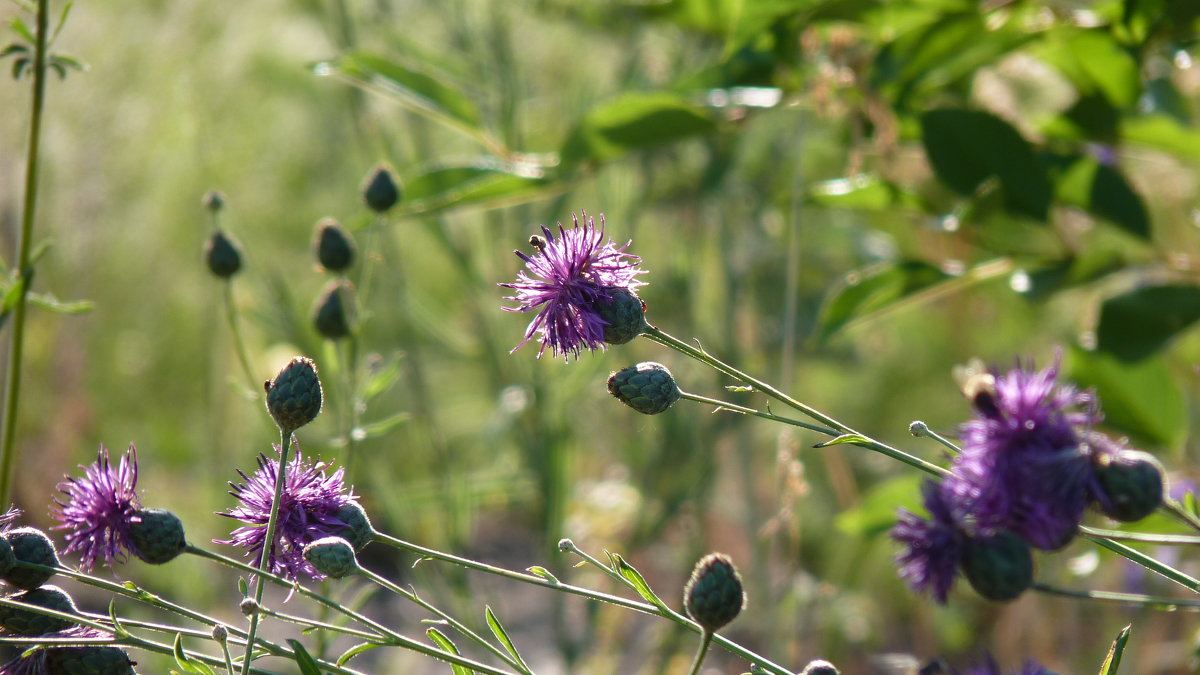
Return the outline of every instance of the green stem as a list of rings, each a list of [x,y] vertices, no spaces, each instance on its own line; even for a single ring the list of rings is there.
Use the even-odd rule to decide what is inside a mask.
[[[275,538],[278,522],[278,516],[283,489],[285,483],[288,457],[293,430],[280,428],[281,439],[280,458],[276,475],[275,489],[262,550],[258,564],[258,572],[268,573],[272,554],[275,547]],[[259,622],[259,615],[256,611],[251,617],[243,663],[242,675],[247,675],[250,668],[252,649]],[[266,588],[260,577],[256,584],[255,595],[255,602],[260,605]]]
[[[961,448],[942,435],[936,432],[922,422],[923,427],[920,435],[929,437],[941,444],[951,451],[954,455],[961,454]]]
[[[1083,537],[1128,559],[1168,579],[1177,583],[1194,592],[1200,591],[1200,581],[1193,577],[1171,567],[1152,557],[1123,544],[1085,531],[1081,533]]]
[[[1146,595],[1092,590],[1081,591],[1062,588],[1042,583],[1034,583],[1032,589],[1049,594],[1075,598],[1120,603],[1130,605],[1146,606],[1154,608],[1170,610],[1177,609],[1185,609],[1189,611],[1200,611],[1200,600],[1188,600]]]
[[[1195,529],[1200,530],[1200,519],[1174,499],[1165,498],[1161,507],[1164,510],[1173,515]]]
[[[1082,526],[1079,531],[1108,539],[1152,543],[1164,545],[1195,545],[1200,544],[1200,536],[1192,535],[1158,534],[1112,530]]]
[[[233,295],[232,279],[226,278],[223,282],[223,301],[227,323],[229,327],[236,354],[242,371],[248,385],[249,391],[256,393],[261,389],[253,373],[240,327],[240,323]]]
[[[689,675],[698,675],[701,666],[707,653],[709,647],[713,639],[713,632],[707,629],[703,629],[701,635],[701,640],[689,671]]]
[[[45,97],[46,63],[46,44],[48,28],[48,0],[37,0],[36,31],[32,72],[33,86],[29,140],[27,151],[23,209],[16,267],[19,290],[13,312],[13,330],[11,338],[5,387],[5,409],[3,423],[3,436],[0,440],[0,505],[8,505],[11,500],[10,488],[15,457],[14,445],[21,383],[21,372],[27,305],[26,300],[33,272],[30,266],[30,253],[38,190],[41,129]]]
[[[465,636],[479,644],[509,665],[520,672],[528,675],[531,671],[505,651],[484,638],[459,621],[430,603],[419,597],[414,590],[403,588],[370,570],[359,567],[358,573],[373,582],[389,591],[405,598],[432,613],[460,632]]]
[[[766,419],[814,431],[831,436],[837,436],[838,432],[824,427],[801,421],[776,415],[769,412],[764,412],[751,408],[712,398],[680,391],[681,398],[711,405],[717,408],[716,412],[727,410],[738,413],[757,416]]]

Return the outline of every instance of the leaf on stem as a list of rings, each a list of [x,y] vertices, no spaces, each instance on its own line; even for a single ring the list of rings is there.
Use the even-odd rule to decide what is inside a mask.
[[[1106,658],[1101,667],[1098,675],[1117,675],[1122,654],[1130,635],[1131,624],[1124,627],[1111,646]]]
[[[822,448],[835,445],[846,444],[856,444],[869,442],[869,439],[859,434],[843,434],[828,441],[815,444],[813,448]]]
[[[529,672],[529,668],[521,656],[504,628],[489,606],[485,605],[485,616],[489,627],[497,639],[504,647],[507,652],[512,655],[519,665],[525,672]]]
[[[614,553],[608,553],[613,565],[613,569],[626,579],[644,600],[665,611],[669,611],[669,607],[653,592],[641,574],[618,554]]]
[[[197,675],[215,675],[215,672],[206,664],[193,658],[188,656],[182,646],[182,633],[177,633],[175,639],[173,647],[173,654],[177,665],[186,673]]]
[[[367,651],[384,646],[377,643],[364,642],[352,647],[342,654],[336,661],[337,666],[343,666],[356,656]]]
[[[434,628],[429,628],[426,632],[429,638],[440,648],[447,653],[455,655],[459,655],[460,653],[454,644],[446,635]],[[451,662],[450,666],[454,675],[472,675],[472,671],[465,667]]]
[[[525,569],[530,573],[558,585],[560,582],[555,575],[545,568],[540,566],[532,566]]]
[[[294,659],[300,668],[302,675],[321,675],[321,671],[317,663],[300,642],[294,639],[286,640],[293,650]]]

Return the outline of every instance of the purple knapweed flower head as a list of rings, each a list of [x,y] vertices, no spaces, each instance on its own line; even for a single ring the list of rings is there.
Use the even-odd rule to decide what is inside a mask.
[[[1006,529],[1024,538],[1030,545],[1043,550],[1059,549],[1073,537],[1094,489],[1089,446],[1081,437],[1101,418],[1091,395],[1056,382],[1058,362],[1040,372],[1017,368],[1002,375],[989,375],[985,386],[975,386],[969,395],[975,408],[974,418],[961,426],[962,450],[944,484],[957,519],[982,535]]]
[[[531,242],[536,251],[532,257],[516,250],[515,254],[524,261],[526,269],[519,272],[516,282],[498,284],[515,290],[515,295],[504,298],[518,303],[518,307],[503,307],[506,311],[538,313],[528,325],[523,339],[512,351],[518,349],[537,335],[540,343],[538,358],[549,348],[554,356],[579,356],[583,350],[604,350],[604,328],[608,323],[597,308],[597,303],[614,301],[613,292],[619,289],[630,291],[644,284],[635,278],[644,271],[637,268],[641,258],[624,252],[630,242],[620,247],[605,237],[603,214],[597,229],[593,218],[581,211],[582,220],[573,214],[574,228],[566,229],[559,222],[557,237],[551,229],[542,226],[543,237],[532,237]]]
[[[68,543],[63,552],[80,551],[82,569],[91,570],[101,558],[111,568],[116,561],[125,562],[133,548],[130,536],[130,519],[141,507],[136,487],[138,473],[136,448],[132,444],[115,467],[110,463],[108,450],[101,444],[96,462],[84,468],[83,478],[68,477],[65,481],[58,483],[57,488],[66,498],[65,503],[56,498],[50,509],[51,516],[61,523],[51,529],[67,530],[65,537]]]
[[[316,579],[325,578],[302,556],[305,546],[318,539],[339,534],[348,525],[334,514],[339,508],[356,501],[357,497],[344,486],[344,469],[329,472],[330,466],[322,462],[314,463],[305,462],[298,449],[289,464],[280,501],[275,545],[270,554],[270,571],[295,581],[302,575]],[[243,547],[257,561],[262,554],[266,536],[266,527],[271,513],[279,461],[260,454],[258,460],[259,468],[251,477],[238,470],[245,482],[241,484],[230,483],[232,495],[241,502],[228,512],[219,514],[247,524],[232,531],[230,540],[213,540],[217,543]]]
[[[113,636],[88,626],[73,626],[64,630],[47,634],[42,637],[54,640],[70,640],[82,643],[71,646],[56,647],[49,644],[31,652],[22,651],[0,666],[0,675],[54,675],[60,673],[93,672],[108,673],[134,673],[135,662],[131,661],[125,651],[112,645]]]
[[[923,502],[931,517],[927,520],[903,509],[899,510],[899,518],[891,533],[892,538],[905,547],[896,557],[900,575],[917,592],[929,592],[937,602],[945,604],[950,589],[955,581],[965,548],[965,536],[956,522],[942,484],[928,480],[922,484]]]

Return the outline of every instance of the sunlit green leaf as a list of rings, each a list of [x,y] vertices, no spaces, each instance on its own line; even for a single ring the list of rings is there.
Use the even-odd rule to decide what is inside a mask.
[[[1107,352],[1087,351],[1075,346],[1071,351],[1069,370],[1072,380],[1085,387],[1094,387],[1101,402],[1106,425],[1131,435],[1139,445],[1146,443],[1165,448],[1181,447],[1187,433],[1187,399],[1166,362],[1161,356],[1144,359],[1135,363],[1123,362]]]
[[[1117,675],[1122,655],[1128,641],[1132,625],[1127,625],[1122,630],[1112,644],[1099,672],[1099,675]]]
[[[673,94],[657,92],[637,92],[623,95],[589,111],[570,135],[561,152],[563,164],[569,167],[584,162],[603,162],[612,160],[633,151],[646,149],[713,132],[716,128],[715,122],[704,110]]]
[[[292,648],[295,660],[301,671],[302,675],[321,675],[321,671],[317,663],[309,653],[302,643],[294,639],[288,639],[287,642]]]
[[[173,646],[173,654],[176,664],[186,673],[197,675],[215,675],[213,669],[206,664],[187,655],[182,645],[182,634],[177,632]]]
[[[560,583],[556,576],[552,574],[549,570],[541,566],[532,566],[526,569],[530,573],[543,578],[553,583]]]
[[[1127,362],[1148,357],[1161,348],[1172,338],[1200,318],[1200,286],[1184,284],[1143,287],[1105,300],[1101,305],[1099,322],[1096,331],[1099,349]]]
[[[363,653],[384,646],[376,643],[360,643],[345,651],[336,661],[336,665],[343,666],[356,656]]]
[[[427,636],[439,647],[444,651],[459,656],[460,652],[450,639],[436,628],[429,628],[426,632]],[[472,671],[465,667],[451,662],[449,665],[454,675],[472,675]]]
[[[917,261],[907,261],[891,266],[883,266],[853,273],[847,277],[845,284],[833,292],[821,309],[817,336],[819,340],[826,340],[854,320],[859,319],[893,304],[906,297],[952,277],[929,264]]]
[[[654,605],[663,609],[668,609],[665,604],[652,590],[641,574],[621,556],[615,553],[609,553],[610,557],[617,572],[629,582],[642,598]]]
[[[505,629],[490,607],[485,605],[485,616],[487,623],[493,634],[511,656],[513,656],[517,663],[528,671],[528,667],[524,660],[519,653]]]

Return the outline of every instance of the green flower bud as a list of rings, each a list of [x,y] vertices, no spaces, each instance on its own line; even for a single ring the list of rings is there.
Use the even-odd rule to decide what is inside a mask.
[[[354,308],[354,287],[349,281],[337,280],[327,285],[317,302],[313,312],[313,324],[318,333],[326,339],[335,340],[349,336],[352,332]]]
[[[689,616],[707,631],[714,632],[731,622],[745,606],[746,599],[740,575],[728,555],[720,553],[710,553],[702,558],[695,567],[684,589],[684,606]]]
[[[800,675],[839,675],[838,669],[831,663],[827,661],[818,659],[808,663],[803,670]]]
[[[184,529],[180,519],[169,511],[161,509],[143,509],[136,512],[129,521],[130,538],[133,545],[133,551],[138,558],[150,564],[163,564],[172,560],[182,552],[186,545]]]
[[[355,551],[360,551],[374,539],[375,533],[365,509],[357,502],[351,502],[340,507],[334,511],[333,516],[346,524],[345,528],[336,534],[351,543]]]
[[[45,533],[35,528],[25,527],[11,530],[4,534],[14,553],[16,564],[5,574],[0,577],[10,585],[22,589],[31,590],[40,587],[53,576],[54,572],[25,566],[20,563],[31,563],[54,568],[60,563],[53,543]]]
[[[332,536],[321,538],[310,543],[304,548],[303,556],[318,572],[331,578],[340,579],[357,571],[358,565],[355,555],[354,548],[348,541],[340,537]]]
[[[224,197],[219,191],[213,190],[206,193],[202,200],[204,207],[210,211],[215,213],[221,210],[224,204]]]
[[[401,197],[401,190],[390,167],[381,163],[374,168],[367,178],[362,189],[362,196],[364,201],[370,209],[378,213],[383,213],[389,210],[399,202]]]
[[[592,307],[606,323],[603,329],[603,338],[606,343],[616,345],[628,343],[649,328],[644,316],[646,305],[634,292],[628,289],[618,287],[609,289],[609,297],[597,300]]]
[[[995,601],[1006,601],[1014,599],[1033,584],[1033,561],[1029,545],[1018,536],[1009,532],[1002,531],[992,536],[967,539],[962,564],[963,572],[974,589],[984,598]]]
[[[9,632],[24,636],[37,636],[60,631],[75,625],[72,621],[35,612],[31,610],[0,604],[0,625]],[[65,613],[74,614],[79,613],[71,597],[59,587],[52,585],[46,585],[39,588],[22,592],[9,599]]]
[[[607,385],[610,393],[622,402],[641,413],[651,415],[663,412],[680,399],[680,390],[668,369],[661,364],[654,362],[644,362],[611,373]]]
[[[102,646],[79,646],[75,647],[50,648],[45,650],[46,673],[62,673],[66,675],[135,675],[133,665],[125,651],[116,647]]]
[[[240,270],[242,265],[242,259],[239,246],[236,241],[217,228],[206,242],[205,247],[205,257],[208,268],[215,276],[222,278],[230,278]]]
[[[317,227],[314,247],[315,255],[320,265],[329,271],[340,272],[349,268],[353,263],[355,255],[355,249],[353,240],[348,232],[335,220],[331,218],[325,218],[317,223]]]
[[[1163,473],[1154,458],[1146,453],[1126,450],[1115,455],[1101,457],[1095,467],[1095,475],[1103,493],[1097,500],[1103,512],[1117,521],[1130,522],[1141,520],[1155,511],[1162,502],[1164,489]]]
[[[265,383],[267,409],[285,435],[290,433],[314,420],[321,411],[323,398],[321,386],[314,363],[310,358],[296,357],[280,371],[274,380]]]

